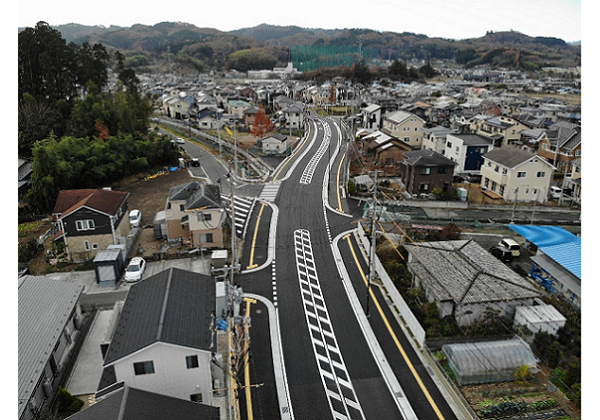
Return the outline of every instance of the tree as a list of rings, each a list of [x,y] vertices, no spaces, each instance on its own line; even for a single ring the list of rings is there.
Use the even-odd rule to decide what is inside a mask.
[[[68,46],[58,30],[51,28],[46,22],[40,22],[33,28],[27,28],[19,33],[18,40],[18,97],[20,101],[27,92],[40,101],[53,105],[60,99],[65,99],[74,97],[76,93],[76,60],[74,48]]]
[[[270,119],[267,117],[266,112],[263,106],[260,104],[253,123],[251,127],[251,132],[254,137],[259,138],[272,131],[274,127]]]

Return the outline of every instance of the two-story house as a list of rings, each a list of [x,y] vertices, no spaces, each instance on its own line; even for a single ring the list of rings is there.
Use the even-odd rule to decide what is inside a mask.
[[[100,249],[106,249],[109,245],[126,244],[130,229],[128,214],[128,192],[105,190],[83,189],[79,190],[66,190],[60,191],[52,213],[53,217],[53,222],[58,233],[52,238],[57,243],[62,243],[70,260],[74,262],[80,262],[93,259]]]
[[[432,150],[445,156],[446,150],[446,142],[448,134],[456,132],[455,130],[442,126],[436,126],[431,128],[423,128],[423,132],[424,134],[422,147],[425,149]]]
[[[363,117],[363,128],[372,129],[380,129],[381,127],[382,110],[382,106],[377,104],[371,104],[361,110],[361,113]]]
[[[576,124],[565,122],[559,122],[546,129],[546,137],[540,138],[538,150],[538,154],[553,164],[559,172],[570,173],[572,162],[581,157],[581,126]]]
[[[286,128],[299,129],[303,127],[304,117],[304,109],[301,103],[294,102],[289,104],[281,111],[285,117],[286,121],[285,125]]]
[[[363,152],[368,155],[373,156],[375,160],[383,164],[391,164],[395,162],[399,162],[403,157],[404,153],[411,150],[409,146],[395,137],[384,132],[377,130],[362,137],[362,142]]]
[[[506,201],[513,202],[527,202],[536,201],[542,203],[546,202],[553,175],[555,168],[540,156],[512,146],[507,146],[500,148],[496,148],[484,155],[484,161],[481,171],[482,180],[481,185],[482,189],[492,191]]]
[[[411,151],[404,153],[403,159],[400,163],[402,183],[406,186],[406,192],[414,196],[422,194],[427,194],[431,193],[433,189],[438,188],[443,192],[449,192],[451,188],[454,167],[457,163],[438,153],[431,150],[423,149],[416,151]]]
[[[206,404],[213,405],[213,378],[223,378],[222,370],[213,364],[213,356],[217,351],[216,328],[216,288],[214,280],[210,276],[171,267],[131,286],[118,319],[104,359],[103,370],[96,395],[101,396],[120,387],[127,386]]]
[[[245,101],[237,99],[232,99],[227,101],[227,113],[234,116],[239,120],[243,120],[244,116],[244,111],[252,106],[251,104]]]
[[[521,131],[532,128],[511,117],[501,115],[485,119],[481,123],[478,127],[476,133],[484,135],[493,138],[495,141],[494,147],[499,147],[510,144],[512,144],[520,140],[521,135]]]
[[[396,111],[383,115],[382,131],[386,132],[406,143],[412,150],[420,149],[422,146],[424,120],[413,114],[403,111]]]
[[[478,174],[483,163],[483,155],[493,149],[493,139],[479,134],[448,133],[446,137],[445,151],[444,155],[457,163],[455,170],[455,175],[465,173]]]
[[[226,218],[225,212],[221,205],[220,186],[211,184],[204,184],[195,181],[183,184],[171,188],[165,208],[165,216],[168,240],[179,240],[191,247],[214,248],[222,248],[224,244],[223,226]]]

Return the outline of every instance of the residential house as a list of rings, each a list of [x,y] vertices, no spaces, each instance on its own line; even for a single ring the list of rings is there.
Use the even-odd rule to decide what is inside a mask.
[[[569,173],[571,170],[571,165],[574,160],[581,157],[581,126],[575,124],[563,122],[559,122],[549,127],[546,131],[546,137],[540,139],[538,152],[540,156],[552,163],[556,167],[558,172]]]
[[[213,357],[217,352],[216,329],[216,282],[209,276],[185,270],[169,268],[131,286],[118,319],[105,356],[102,374],[96,395],[100,397],[124,386],[138,388],[146,391],[206,404],[213,405],[213,385],[216,378],[222,383],[223,376],[221,368],[212,364]]]
[[[406,188],[406,192],[414,196],[421,194],[428,194],[437,188],[444,192],[449,192],[451,189],[454,166],[458,164],[433,150],[422,149],[417,151],[411,151],[404,153],[403,160],[400,161],[401,172],[401,179]]]
[[[121,388],[84,409],[68,417],[67,420],[132,420],[149,419],[192,420],[220,420],[220,408],[169,396],[132,387],[126,386]]]
[[[403,142],[391,135],[379,130],[377,130],[361,136],[361,140],[363,151],[366,155],[373,156],[377,162],[384,164],[390,164],[400,161],[405,152],[410,151],[410,147]]]
[[[18,420],[37,419],[42,411],[52,402],[66,374],[72,352],[78,341],[84,338],[80,331],[83,318],[79,305],[79,301],[84,289],[83,285],[40,277],[27,275],[19,278],[18,290]]]
[[[481,167],[482,189],[492,193],[492,198],[501,198],[506,201],[513,202],[528,202],[535,201],[542,203],[547,201],[550,187],[553,176],[554,167],[540,156],[512,146],[508,146],[500,148],[496,148],[485,154],[483,166]]]
[[[512,144],[520,139],[520,135],[521,131],[530,129],[531,127],[526,125],[512,117],[504,116],[503,115],[484,119],[478,127],[476,133],[484,135],[493,138],[495,147],[500,147],[505,145]]]
[[[248,108],[246,108],[243,112],[243,125],[248,129],[250,129],[254,123],[255,118],[259,108],[258,106],[252,106]]]
[[[252,106],[251,104],[245,101],[237,99],[230,99],[227,103],[227,113],[231,115],[240,120],[243,120],[244,116],[244,111]]]
[[[578,158],[571,162],[571,173],[566,175],[564,179],[563,186],[563,192],[568,196],[572,198],[574,202],[581,205],[582,201],[581,192],[582,182],[581,178],[582,172],[582,159]]]
[[[384,115],[383,120],[382,131],[383,131],[403,141],[414,150],[422,148],[423,130],[425,121],[421,118],[413,114],[403,111],[395,111]]]
[[[362,123],[363,128],[373,129],[377,129],[377,130],[381,128],[382,108],[379,104],[371,104],[361,110],[363,125]]]
[[[582,248],[581,238],[558,226],[516,225],[510,223],[509,228],[525,239],[526,246],[535,254],[531,258],[532,265],[529,275],[549,292],[570,303],[576,309],[581,310]]]
[[[437,304],[440,319],[450,315],[460,327],[464,327],[484,318],[488,310],[497,311],[498,315],[508,321],[513,321],[516,306],[532,306],[535,299],[541,296],[539,292],[525,280],[474,241],[470,240],[455,240],[453,241],[425,242],[417,244],[404,244],[408,257],[407,267],[413,277],[417,287],[423,287],[427,300]]]
[[[289,104],[284,108],[281,111],[285,117],[286,121],[285,125],[287,129],[288,128],[297,129],[301,129],[304,125],[304,108],[302,104],[297,102],[294,102]]]
[[[493,139],[483,135],[471,133],[467,134],[459,133],[448,133],[446,137],[446,147],[445,156],[458,163],[455,169],[455,174],[468,173],[473,173],[478,174],[483,163],[483,155],[493,148]]]
[[[288,148],[288,143],[287,136],[279,133],[274,133],[260,140],[259,141],[260,145],[259,146],[264,154],[269,155],[284,155]]]
[[[295,101],[286,95],[280,95],[274,98],[273,99],[273,107],[275,111],[280,111],[282,110],[293,103]]]
[[[191,108],[194,102],[193,97],[185,94],[176,94],[174,95],[168,95],[164,97],[163,102],[163,113],[169,117],[169,118],[182,119],[190,114]]]
[[[179,240],[191,247],[214,248],[222,248],[224,244],[223,226],[225,222],[226,214],[221,205],[220,189],[218,185],[208,184],[202,184],[195,181],[178,185],[171,188],[165,208],[165,217],[168,240]]]
[[[128,215],[128,192],[105,190],[83,189],[79,190],[66,190],[60,191],[52,213],[54,227],[58,232],[53,239],[56,243],[63,244],[70,260],[76,262],[92,260],[100,249],[105,249],[110,245],[126,244],[130,231]]]
[[[446,145],[447,135],[456,131],[452,129],[442,126],[437,126],[430,128],[423,128],[423,149],[432,150],[445,156],[446,149]]]

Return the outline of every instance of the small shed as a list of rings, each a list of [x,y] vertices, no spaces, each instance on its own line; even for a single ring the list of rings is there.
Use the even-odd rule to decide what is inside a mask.
[[[99,286],[103,286],[110,287],[116,284],[122,272],[124,265],[122,254],[120,249],[107,249],[99,251],[94,259],[93,263],[96,279]]]
[[[156,213],[153,221],[154,235],[157,240],[167,239],[168,237],[166,215],[165,211],[160,211]]]
[[[524,364],[533,369],[537,369],[536,360],[528,344],[518,338],[507,340],[448,344],[442,346],[442,351],[445,355],[459,385],[502,382],[514,380],[517,369]]]
[[[534,334],[541,331],[553,335],[557,335],[559,329],[565,325],[566,319],[553,305],[537,305],[535,306],[520,306],[516,308],[515,317],[513,323],[513,328],[516,328],[520,326],[525,326]]]

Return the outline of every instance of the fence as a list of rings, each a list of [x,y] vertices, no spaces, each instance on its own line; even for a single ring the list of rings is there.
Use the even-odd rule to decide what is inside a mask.
[[[383,283],[385,291],[391,300],[395,309],[397,309],[417,343],[422,347],[425,342],[426,333],[408,306],[390,278],[376,254],[374,260],[375,270]],[[366,236],[361,223],[358,223],[358,236],[361,243],[368,253],[370,252],[370,242]]]

